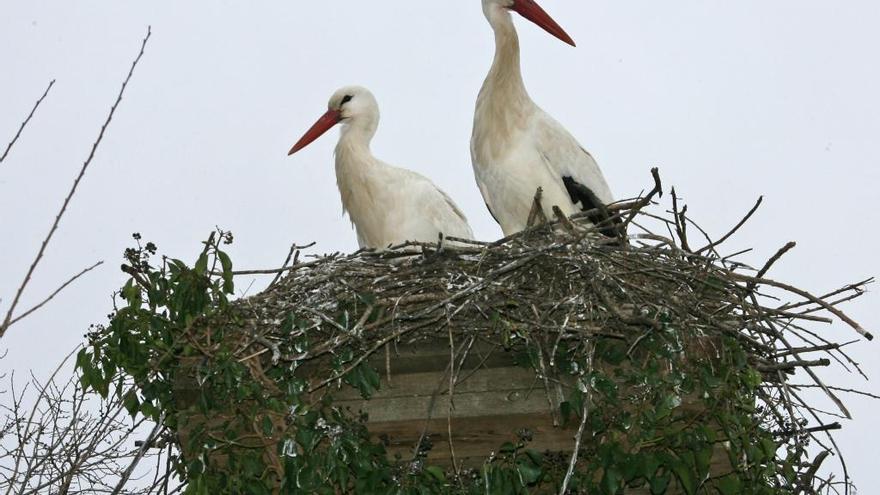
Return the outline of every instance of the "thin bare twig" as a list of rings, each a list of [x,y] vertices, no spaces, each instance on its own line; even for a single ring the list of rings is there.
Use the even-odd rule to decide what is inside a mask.
[[[279,281],[290,263],[293,266],[297,266],[301,250],[312,247],[317,243],[313,242],[307,245],[299,246],[296,243],[292,244],[286,259],[269,286],[270,287],[274,286]],[[291,262],[291,258],[293,258],[292,264]]]
[[[103,261],[100,261],[83,270],[72,277],[60,286],[41,302],[31,308],[23,313],[11,319],[9,325],[10,326],[23,319],[38,310],[53,299],[57,295],[76,280],[104,263]]]
[[[15,144],[40,105],[47,96],[49,92],[56,82],[53,78],[40,98],[36,101],[29,114],[20,126],[17,132],[0,157],[0,163],[2,163],[7,157],[12,148]]]
[[[842,320],[868,340],[873,340],[873,334],[864,329],[861,325],[840,310],[823,300],[803,290],[796,287],[769,279],[742,275],[730,271],[729,275],[733,278],[749,283],[755,283],[759,285],[769,285],[798,295],[822,307]]]
[[[0,339],[4,336],[10,325],[14,311],[19,303],[22,294],[29,283],[37,266],[44,256],[46,249],[55,233],[66,210],[95,155],[103,139],[106,130],[110,124],[117,108],[123,97],[126,88],[133,75],[135,68],[143,55],[147,43],[151,35],[151,30],[149,26],[146,35],[142,42],[139,53],[133,62],[129,71],[102,127],[96,140],[92,146],[90,152],[83,165],[60,209],[49,232],[43,241],[35,259],[30,266],[14,298],[0,327]]]
[[[124,489],[133,472],[152,444],[155,438],[157,438],[160,432],[163,428],[164,414],[163,414],[147,438],[140,447],[137,453],[122,476],[111,495],[117,495]]]
[[[760,196],[756,203],[748,213],[726,234],[717,241],[715,241],[697,250],[695,254],[701,254],[705,251],[716,247],[722,244],[735,234],[755,213],[763,202],[763,196]]]
[[[764,276],[769,270],[780,258],[797,245],[794,241],[786,243],[786,245],[779,249],[779,251],[771,257],[759,271],[756,275],[756,278],[760,278]]]
[[[581,421],[574,439],[575,440],[574,449],[570,458],[568,468],[559,491],[559,495],[565,495],[567,492],[567,488],[573,475],[577,462],[579,456],[580,446],[588,417],[591,398],[591,387],[588,381],[582,400]],[[593,368],[593,358],[594,346],[591,342],[587,358],[587,363],[588,378]]]

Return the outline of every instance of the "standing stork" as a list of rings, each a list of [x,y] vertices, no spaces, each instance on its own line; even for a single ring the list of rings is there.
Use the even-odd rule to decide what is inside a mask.
[[[407,241],[437,242],[440,234],[472,240],[473,235],[465,216],[446,193],[442,191],[428,179],[418,173],[386,164],[372,156],[370,144],[379,124],[379,108],[371,92],[362,87],[353,86],[340,89],[330,99],[327,111],[290,150],[289,155],[296,153],[338,124],[342,123],[342,131],[334,153],[337,182],[342,201],[343,213],[347,212],[356,230],[359,246],[363,248],[383,249]]]
[[[596,224],[608,219],[607,204],[613,201],[611,192],[595,160],[566,129],[534,103],[526,91],[521,74],[519,40],[510,11],[516,12],[566,43],[576,46],[570,36],[533,0],[482,0],[483,11],[494,31],[496,47],[494,60],[477,99],[471,146],[472,159],[476,181],[488,208],[507,236],[526,228],[536,190],[540,187],[543,191],[541,203],[548,218],[552,218],[552,206],[557,205],[566,216],[585,210],[597,211],[589,218]],[[606,225],[602,232],[610,236],[616,235],[615,225]]]

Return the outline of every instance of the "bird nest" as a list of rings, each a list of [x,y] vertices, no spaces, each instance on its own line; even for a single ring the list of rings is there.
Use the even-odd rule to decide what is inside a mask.
[[[232,304],[229,311],[187,329],[197,384],[188,388],[204,391],[222,374],[206,365],[226,360],[242,365],[259,392],[239,401],[223,399],[179,420],[191,458],[209,450],[235,456],[223,442],[264,449],[259,459],[279,490],[294,474],[300,486],[328,484],[342,491],[358,491],[357,478],[387,472],[373,488],[432,482],[439,492],[483,492],[492,484],[558,492],[616,493],[622,489],[655,493],[745,493],[846,492],[851,484],[847,476],[836,478],[820,467],[828,455],[838,455],[829,432],[841,426],[803,391],[821,389],[843,416],[849,415],[835,388],[821,382],[817,369],[833,363],[858,371],[858,365],[810,326],[839,319],[870,340],[871,336],[836,306],[859,295],[869,280],[818,296],[766,277],[769,268],[793,245],[787,245],[761,267],[750,267],[720,253],[722,246],[755,210],[719,241],[712,241],[680,207],[673,191],[670,210],[657,212],[662,189],[655,171],[655,187],[649,194],[611,206],[609,210],[539,221],[524,232],[491,243],[454,239],[438,244],[411,243],[388,250],[326,255],[305,261],[295,248],[281,270],[237,272],[278,274],[268,290]],[[532,448],[533,431],[521,428],[511,440],[487,451],[478,464],[456,460],[454,419],[468,375],[490,365],[492,349],[529,374],[549,413],[548,420],[567,433],[552,445]],[[422,348],[423,362],[440,362],[420,383],[431,407],[421,418],[443,417],[445,442],[431,442],[425,426],[415,443],[389,459],[389,432],[371,435],[372,417],[393,414],[396,406],[369,409],[370,399],[394,384],[393,369],[404,350]],[[228,430],[234,418],[249,418],[237,424],[238,438],[205,442],[201,434],[219,421]],[[601,213],[629,236],[609,239],[589,220]],[[449,451],[451,460],[433,469],[431,451]],[[337,474],[334,456],[344,458],[349,475]],[[691,247],[697,235],[704,240],[700,248]]]

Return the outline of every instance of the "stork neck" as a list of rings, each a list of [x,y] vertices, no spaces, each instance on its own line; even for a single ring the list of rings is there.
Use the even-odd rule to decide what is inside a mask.
[[[508,105],[529,99],[523,82],[521,70],[519,38],[510,13],[505,10],[498,9],[488,15],[489,21],[494,31],[496,48],[492,66],[483,86],[483,92],[506,100]]]
[[[376,162],[369,145],[374,134],[356,126],[344,126],[341,135],[335,150],[337,177],[341,187],[346,178],[350,180],[356,176],[360,176],[366,168],[370,167]]]
[[[477,101],[472,139],[472,152],[486,160],[495,160],[503,155],[511,142],[521,132],[527,128],[530,116],[535,112],[536,106],[529,97],[524,86],[521,73],[519,40],[511,16],[506,10],[496,8],[485,11],[495,33],[496,45],[495,57],[491,68],[484,82]]]
[[[381,164],[373,156],[369,147],[370,140],[364,134],[350,128],[347,132],[345,129],[335,149],[335,168],[337,183],[342,203],[343,212],[347,213],[358,230],[359,240],[363,234],[362,230],[365,220],[364,215],[377,210],[376,206],[373,202],[374,192],[377,186],[375,170]]]
[[[354,121],[353,122],[343,125],[337,149],[337,153],[341,148],[343,151],[369,155],[370,153],[370,144],[376,132],[376,124]]]

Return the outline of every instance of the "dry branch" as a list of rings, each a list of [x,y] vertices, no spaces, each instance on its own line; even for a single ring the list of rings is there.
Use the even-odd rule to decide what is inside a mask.
[[[67,209],[95,155],[112,120],[116,110],[122,99],[136,67],[144,53],[145,48],[152,32],[148,26],[146,37],[142,41],[139,53],[134,60],[105,121],[102,125],[96,141],[92,145],[89,153],[71,187],[48,233],[44,239],[34,260],[31,264],[22,282],[17,290],[13,300],[0,326],[0,338],[2,338],[11,325],[14,312],[26,287],[27,287],[51,240],[59,226],[61,220]]]
[[[29,114],[21,124],[13,139],[9,142],[5,150],[1,156],[0,154],[0,163],[2,163],[7,157],[9,153],[34,115],[40,105],[47,96],[49,92],[55,84],[54,78],[49,84],[40,98],[36,101]]]

